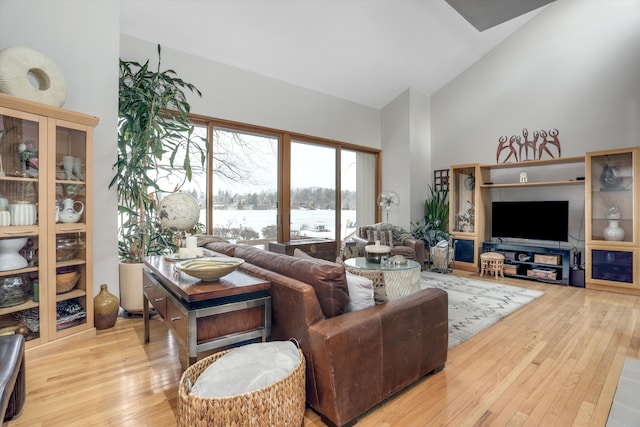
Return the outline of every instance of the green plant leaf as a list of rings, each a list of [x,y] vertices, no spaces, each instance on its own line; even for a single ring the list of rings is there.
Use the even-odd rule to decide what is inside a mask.
[[[158,58],[156,71],[150,69],[148,60],[144,63],[120,60],[118,139],[118,157],[113,167],[114,175],[109,184],[110,188],[115,186],[118,193],[118,209],[120,217],[119,242],[119,253],[122,259],[139,263],[144,256],[163,253],[173,250],[173,233],[162,230],[157,219],[156,194],[177,190],[161,189],[157,181],[157,172],[161,163],[168,160],[172,168],[178,153],[187,153],[186,160],[181,166],[184,170],[186,180],[190,181],[193,177],[190,154],[194,154],[204,165],[208,148],[208,141],[192,141],[194,126],[188,116],[191,109],[186,93],[190,92],[201,97],[202,93],[192,84],[180,79],[175,71],[170,69],[161,71],[161,46],[157,45]]]

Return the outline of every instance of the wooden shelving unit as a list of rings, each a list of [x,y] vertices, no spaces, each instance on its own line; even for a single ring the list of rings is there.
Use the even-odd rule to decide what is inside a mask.
[[[640,281],[639,266],[640,244],[638,214],[638,203],[640,192],[637,181],[639,172],[639,161],[640,147],[586,153],[586,174],[587,180],[585,190],[586,212],[586,284],[587,288],[613,291],[640,295]],[[614,224],[618,231],[622,229],[623,237],[614,237],[607,233],[607,228]],[[609,181],[604,175],[606,167],[615,172]],[[617,211],[609,211],[615,207]]]
[[[454,255],[456,268],[469,271],[478,271],[480,247],[485,231],[485,224],[483,212],[478,210],[483,204],[478,186],[482,184],[480,166],[477,164],[454,165],[450,168],[449,183],[449,199],[450,203],[449,218],[449,226],[454,246]]]
[[[31,225],[12,225],[0,227],[0,239],[27,238],[32,246],[28,267],[12,270],[0,271],[0,279],[19,276],[32,283],[38,282],[38,298],[34,298],[35,286],[30,292],[27,301],[17,305],[0,308],[0,322],[7,323],[28,321],[27,349],[31,352],[44,351],[55,345],[63,345],[70,340],[87,338],[95,335],[93,320],[93,276],[91,227],[93,210],[91,205],[92,173],[92,143],[93,129],[99,120],[95,117],[0,94],[0,131],[4,132],[0,144],[0,196],[6,198],[10,204],[25,201],[37,206],[37,222]],[[84,203],[84,211],[77,223],[56,223],[56,207],[65,197]],[[79,279],[73,290],[58,294],[56,290],[56,273],[62,269],[72,269],[78,272]],[[71,259],[59,260],[56,250],[56,239],[65,236],[81,242],[76,255]],[[64,156],[74,156],[79,165],[71,178],[65,173],[62,165]],[[71,310],[77,310],[85,315],[76,319],[73,315],[59,317],[60,304],[69,304]],[[65,319],[74,319],[65,323]]]
[[[456,268],[473,271],[479,271],[479,255],[482,249],[482,243],[490,239],[490,217],[492,197],[491,190],[496,189],[524,189],[538,187],[575,186],[584,186],[585,182],[584,166],[585,160],[583,156],[536,160],[514,163],[492,164],[467,164],[450,166],[450,232],[453,236],[456,247],[455,252]],[[457,218],[458,214],[465,211],[464,203],[473,200],[474,215],[473,227],[465,231]],[[469,174],[473,175],[475,183],[474,191],[470,190],[465,179]],[[527,173],[527,182],[521,182],[520,178],[521,171]],[[575,167],[563,167],[575,164]]]

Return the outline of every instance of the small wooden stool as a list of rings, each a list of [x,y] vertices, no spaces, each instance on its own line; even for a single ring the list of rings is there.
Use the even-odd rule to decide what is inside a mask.
[[[495,275],[496,280],[499,274],[504,278],[504,274],[503,270],[505,257],[501,254],[494,252],[485,252],[480,255],[481,263],[481,271],[480,276],[482,277],[484,273],[486,273],[491,276],[491,275]]]

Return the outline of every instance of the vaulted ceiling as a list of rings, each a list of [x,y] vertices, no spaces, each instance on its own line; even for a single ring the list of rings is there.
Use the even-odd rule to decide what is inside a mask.
[[[428,95],[433,94],[493,48],[511,35],[543,9],[540,5],[552,0],[181,0],[121,0],[121,33],[313,90],[379,109],[410,87]],[[480,32],[448,3],[454,4],[475,25],[490,27]],[[469,16],[468,5],[493,8],[493,12],[472,10]],[[521,7],[513,9],[506,6],[515,4]],[[481,21],[473,22],[475,13]]]

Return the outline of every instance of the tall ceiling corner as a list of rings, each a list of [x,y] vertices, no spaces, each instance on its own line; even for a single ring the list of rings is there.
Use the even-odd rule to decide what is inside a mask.
[[[472,25],[480,32],[488,29],[539,8],[556,0],[444,0]]]

